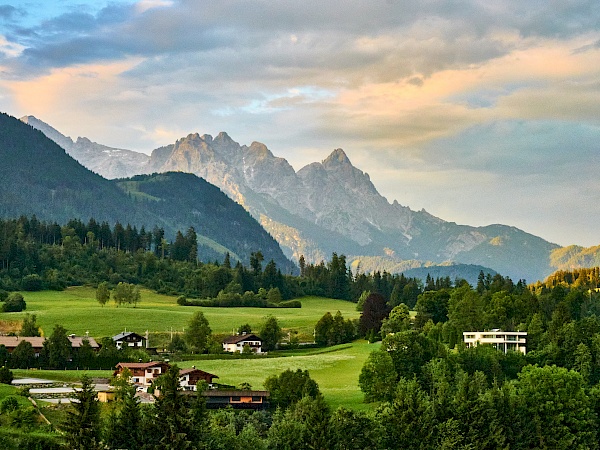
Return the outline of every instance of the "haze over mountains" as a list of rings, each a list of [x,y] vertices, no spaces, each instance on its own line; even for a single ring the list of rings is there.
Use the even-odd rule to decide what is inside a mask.
[[[239,144],[223,132],[216,136],[191,134],[170,145],[155,149],[150,156],[132,151],[109,148],[82,138],[73,141],[48,125],[31,116],[25,116],[22,120],[39,129],[56,142],[83,165],[106,178],[129,176],[136,173],[157,173],[175,171],[192,173],[217,186],[231,198],[246,208],[279,243],[287,256],[297,260],[302,254],[309,263],[327,260],[333,251],[345,255],[363,270],[381,270],[398,271],[434,264],[453,262],[489,267],[514,279],[526,278],[529,282],[540,279],[551,273],[565,258],[550,255],[560,247],[516,228],[503,225],[473,227],[444,221],[422,210],[414,211],[396,201],[390,203],[380,195],[367,174],[354,167],[342,149],[336,149],[324,161],[310,164],[297,171],[284,159],[276,157],[263,143],[255,142],[248,146]],[[571,255],[580,250],[575,246],[572,252],[562,252]]]

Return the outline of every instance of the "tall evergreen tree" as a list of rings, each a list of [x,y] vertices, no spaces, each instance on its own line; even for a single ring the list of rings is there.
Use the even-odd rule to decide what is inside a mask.
[[[71,356],[72,346],[67,334],[67,330],[60,325],[55,325],[52,333],[48,339],[44,343],[43,351],[46,355],[49,367],[57,369],[65,368]]]
[[[84,375],[81,381],[81,388],[77,390],[74,394],[76,401],[72,403],[72,409],[68,411],[66,419],[62,427],[65,433],[65,437],[68,449],[79,450],[93,450],[102,448],[100,444],[100,432],[101,428],[100,415],[100,407],[92,381],[88,376]]]
[[[156,417],[155,421],[156,425],[161,431],[160,448],[177,449],[185,449],[191,447],[191,439],[193,435],[192,426],[185,398],[182,393],[179,381],[179,368],[175,365],[169,368],[167,372],[159,377],[155,382],[155,386],[160,392],[154,406]]]

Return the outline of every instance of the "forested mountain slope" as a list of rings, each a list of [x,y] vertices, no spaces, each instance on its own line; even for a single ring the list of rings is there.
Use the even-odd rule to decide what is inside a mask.
[[[193,226],[199,236],[199,257],[214,260],[228,251],[235,257],[247,263],[252,252],[261,251],[266,261],[273,259],[284,272],[294,271],[294,265],[286,258],[275,240],[239,205],[232,201],[216,187],[191,174],[175,173],[140,176],[133,179],[107,180],[83,167],[54,142],[39,131],[8,115],[0,114],[0,179],[0,217],[11,217],[36,215],[39,219],[61,223],[76,218],[86,221],[93,217],[97,221],[117,222],[150,228],[156,226],[164,228],[166,239],[173,239],[177,230],[184,231]]]

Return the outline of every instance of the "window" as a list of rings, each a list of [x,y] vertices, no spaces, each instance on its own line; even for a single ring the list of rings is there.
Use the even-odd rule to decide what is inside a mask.
[[[231,402],[241,402],[241,397],[239,396],[232,396],[231,398]]]
[[[252,396],[252,402],[255,403],[261,403],[262,401],[262,397],[258,396]]]

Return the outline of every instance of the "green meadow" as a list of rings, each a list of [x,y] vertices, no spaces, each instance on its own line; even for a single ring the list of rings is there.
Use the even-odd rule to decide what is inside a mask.
[[[355,303],[316,297],[301,297],[302,308],[285,309],[269,308],[209,308],[177,305],[176,298],[142,290],[142,300],[135,309],[131,306],[116,307],[112,302],[103,307],[95,299],[96,290],[88,287],[74,287],[62,291],[22,292],[27,304],[27,313],[35,315],[44,335],[51,335],[54,325],[61,324],[70,333],[82,335],[88,332],[92,337],[112,336],[126,329],[142,334],[147,330],[151,333],[181,332],[195,311],[202,310],[215,334],[227,334],[246,322],[257,330],[266,315],[274,314],[285,331],[297,331],[301,336],[312,337],[313,327],[328,310],[333,314],[339,310],[345,318],[359,318]],[[241,359],[201,359],[176,363],[182,368],[194,366],[218,376],[220,383],[238,386],[243,382],[250,383],[254,389],[261,389],[266,378],[288,369],[294,370],[299,369],[308,370],[312,378],[317,382],[327,401],[332,407],[343,406],[355,409],[368,409],[372,406],[363,403],[363,396],[358,386],[358,376],[366,358],[377,346],[364,341],[322,349],[298,350],[279,353],[280,357]],[[27,376],[42,377],[65,381],[78,381],[84,371],[37,371],[15,370],[15,375],[21,377]],[[0,313],[0,320],[17,322],[23,319],[25,313]],[[90,371],[89,375],[93,377],[109,377],[112,371]]]
[[[195,311],[200,310],[206,315],[214,334],[227,334],[247,322],[257,330],[266,315],[275,315],[284,331],[297,331],[300,335],[310,339],[316,322],[329,310],[332,314],[339,310],[345,318],[359,318],[354,303],[337,300],[313,297],[301,298],[302,308],[287,309],[263,308],[212,308],[183,306],[177,305],[175,297],[162,295],[146,290],[142,291],[142,300],[135,309],[131,306],[116,307],[112,302],[103,307],[95,300],[95,290],[88,287],[74,287],[62,291],[22,292],[27,304],[27,313],[35,315],[44,335],[50,335],[55,324],[63,325],[70,333],[82,335],[88,332],[91,337],[111,336],[126,329],[143,334],[147,329],[150,333],[181,332]],[[218,382],[236,386],[244,382],[250,383],[254,389],[261,389],[267,377],[278,374],[287,369],[299,369],[308,370],[319,386],[329,404],[334,408],[341,406],[357,409],[370,409],[371,405],[364,404],[362,394],[358,386],[358,375],[369,353],[378,347],[363,340],[352,343],[323,349],[304,349],[274,353],[278,357],[241,359],[225,358],[177,362],[181,369],[194,366],[218,376]],[[13,370],[17,377],[33,376],[64,381],[79,381],[84,371],[39,371]],[[25,313],[0,313],[0,321],[21,321]],[[90,377],[107,377],[111,375],[111,371],[88,371]]]
[[[22,292],[27,304],[27,311],[19,313],[0,313],[0,321],[21,321],[26,313],[35,314],[44,335],[50,335],[54,326],[59,324],[65,327],[69,333],[83,335],[87,332],[93,337],[111,336],[126,330],[143,334],[147,330],[151,333],[182,332],[195,311],[201,310],[208,320],[214,334],[229,334],[243,324],[249,323],[254,330],[258,330],[266,315],[274,315],[283,329],[287,331],[296,330],[301,336],[311,336],[316,323],[328,310],[334,315],[339,309],[345,318],[358,318],[359,314],[355,309],[355,304],[345,301],[314,297],[301,298],[302,308],[215,308],[184,306],[177,305],[175,297],[157,294],[143,289],[141,302],[135,308],[129,305],[117,306],[111,301],[103,307],[95,299],[95,289],[87,287],[74,287],[61,291]]]
[[[278,375],[287,369],[294,370],[300,369],[309,371],[310,375],[318,384],[328,404],[334,409],[341,406],[357,410],[371,410],[373,405],[363,403],[363,395],[358,386],[358,377],[364,363],[370,352],[378,348],[379,344],[370,344],[366,341],[357,341],[350,344],[345,344],[323,349],[301,350],[279,353],[281,357],[238,359],[201,359],[175,363],[181,368],[188,368],[193,366],[218,376],[217,382],[237,386],[244,382],[250,383],[253,389],[262,389],[266,378],[273,375]],[[113,372],[108,370],[96,371],[78,371],[72,370],[62,371],[13,369],[13,373],[18,377],[30,377],[45,378],[67,382],[78,382],[84,373],[93,378],[100,377],[110,377]]]
[[[309,351],[299,351],[280,358],[263,358],[243,359],[186,361],[177,363],[181,368],[187,368],[193,365],[201,369],[219,376],[217,382],[225,384],[238,385],[243,382],[249,382],[253,389],[262,389],[265,379],[272,375],[277,375],[288,369],[293,370],[301,369],[309,371],[310,375],[319,385],[320,389],[328,403],[334,408],[342,406],[354,409],[368,409],[372,406],[363,403],[363,395],[358,386],[358,377],[362,367],[370,352],[378,348],[380,344],[370,344],[366,341],[357,341],[350,344],[345,344],[323,349],[316,349]]]

